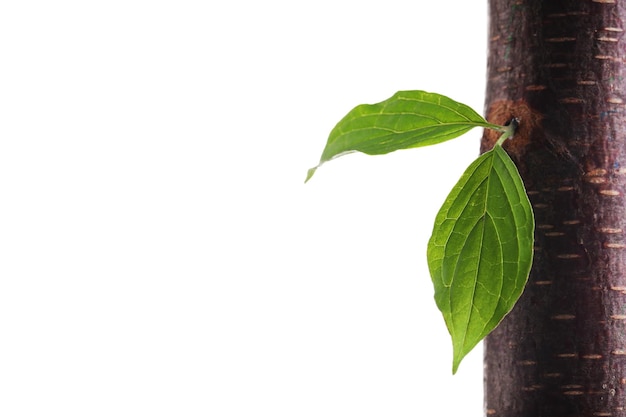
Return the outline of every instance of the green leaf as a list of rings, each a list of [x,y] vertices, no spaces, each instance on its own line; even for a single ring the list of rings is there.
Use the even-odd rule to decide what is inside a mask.
[[[443,316],[452,339],[453,347],[453,374],[457,369],[462,359],[480,341],[491,332],[512,308],[522,293],[528,278],[533,257],[534,219],[532,209],[519,174],[513,162],[500,145],[496,145],[492,150],[482,155],[469,166],[445,201],[436,218],[433,232],[428,245],[428,263],[435,290],[435,300]]]
[[[330,134],[318,165],[308,171],[306,181],[310,179],[321,164],[341,155],[358,151],[371,155],[385,154],[393,151],[436,144],[455,138],[478,126],[501,130],[501,126],[491,124],[469,107],[442,95],[420,91],[400,91],[388,100],[372,105],[359,105],[347,114],[335,127]]]

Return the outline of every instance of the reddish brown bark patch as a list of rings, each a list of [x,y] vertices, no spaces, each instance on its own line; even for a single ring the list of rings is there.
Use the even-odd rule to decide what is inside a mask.
[[[542,117],[539,113],[535,111],[523,100],[512,101],[506,100],[501,100],[493,103],[490,107],[487,114],[487,120],[491,123],[501,125],[505,125],[515,118],[519,121],[519,125],[513,138],[505,142],[504,147],[511,156],[521,157],[525,153],[525,149],[529,144],[532,131],[540,125]],[[486,128],[481,147],[481,153],[491,149],[502,133]]]

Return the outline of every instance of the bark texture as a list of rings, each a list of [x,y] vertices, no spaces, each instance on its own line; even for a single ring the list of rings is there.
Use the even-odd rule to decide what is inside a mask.
[[[533,205],[536,219],[536,244],[534,265],[524,294],[514,309],[485,341],[485,411],[487,416],[526,417],[579,417],[626,416],[626,58],[626,0],[490,0],[490,28],[486,112],[489,122],[504,123],[514,116],[520,119],[519,134],[505,146],[519,167]],[[486,133],[482,143],[482,151],[491,147],[496,138]]]

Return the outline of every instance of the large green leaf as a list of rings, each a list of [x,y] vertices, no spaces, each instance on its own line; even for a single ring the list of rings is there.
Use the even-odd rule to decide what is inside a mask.
[[[308,171],[307,182],[321,164],[343,154],[355,152],[361,152],[372,155],[383,154],[398,150],[435,144],[455,138],[478,126],[501,130],[501,126],[491,124],[469,107],[442,95],[421,91],[400,91],[389,99],[379,103],[370,105],[366,104],[357,106],[344,117],[334,128],[330,134],[318,165]]]
[[[534,221],[532,209],[517,169],[500,145],[496,145],[492,150],[482,155],[470,165],[445,201],[436,218],[433,233],[428,245],[428,263],[435,290],[435,300],[442,313],[453,341],[453,373],[455,373],[463,357],[496,326],[512,308],[522,292],[527,281],[533,257]]]

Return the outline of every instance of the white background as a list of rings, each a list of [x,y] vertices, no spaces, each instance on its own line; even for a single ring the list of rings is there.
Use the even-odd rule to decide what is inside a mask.
[[[420,89],[444,93],[481,111],[484,91],[487,11],[485,0],[353,2],[243,1],[125,1],[15,1],[2,4],[0,19],[0,416],[355,416],[482,416],[482,349],[472,352],[452,377],[450,339],[435,305],[424,253],[436,211],[463,170],[478,155],[479,130],[446,144],[376,157],[350,155],[324,165],[305,187],[306,170],[317,163],[331,127],[356,104],[382,101],[401,89]]]

